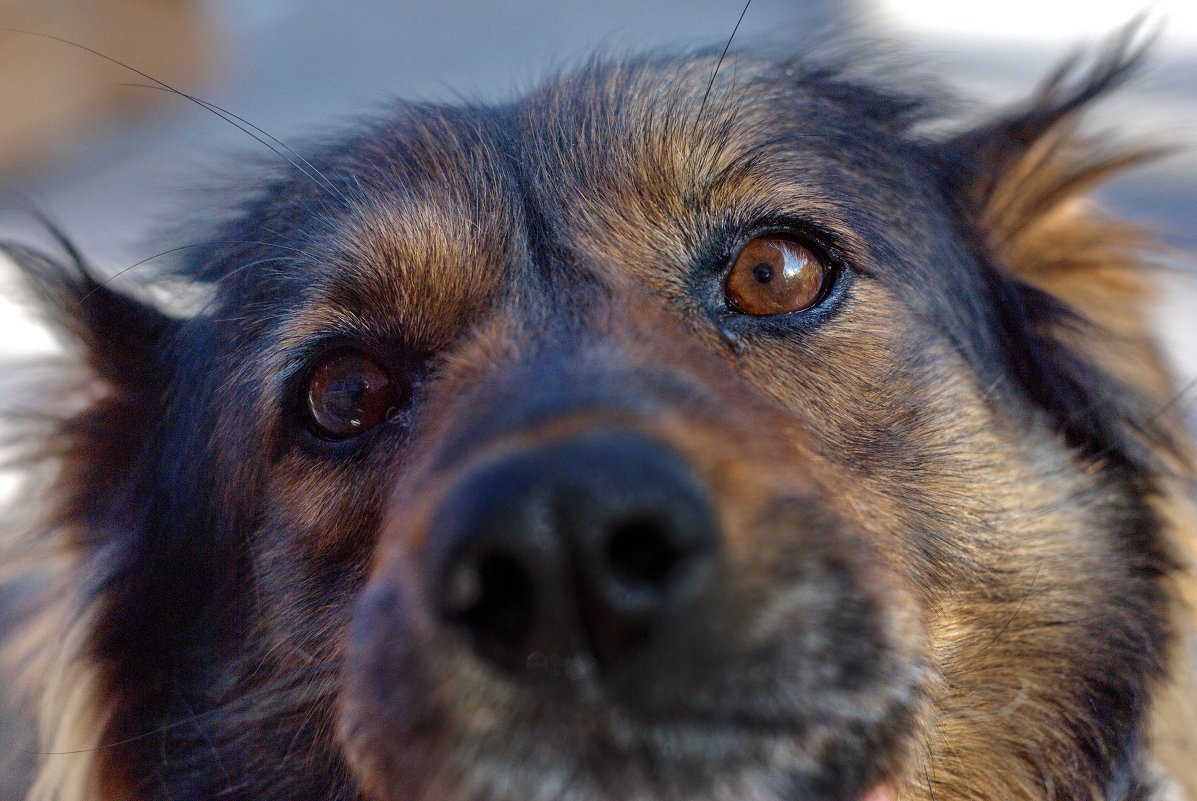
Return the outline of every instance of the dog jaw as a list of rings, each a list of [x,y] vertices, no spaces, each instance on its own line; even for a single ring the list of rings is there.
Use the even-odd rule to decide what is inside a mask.
[[[1164,668],[1170,553],[1153,505],[1169,435],[1154,419],[1167,388],[1136,299],[1138,241],[1090,219],[1061,218],[1062,202],[1111,165],[1051,144],[1071,112],[1119,81],[1134,59],[1114,51],[1074,88],[1060,80],[1013,114],[948,141],[926,142],[910,97],[859,83],[855,69],[746,60],[711,83],[712,58],[597,63],[500,110],[411,106],[305,159],[328,185],[297,174],[273,178],[179,273],[211,289],[211,305],[189,319],[165,315],[74,268],[19,252],[25,267],[79,344],[98,387],[85,414],[68,413],[46,449],[65,458],[53,522],[70,566],[62,584],[89,590],[88,616],[45,631],[46,652],[96,680],[50,715],[99,797],[350,798],[362,792],[376,801],[740,801],[1063,798],[1080,801],[1148,791],[1142,723]],[[649,557],[638,565],[587,532],[557,527],[532,544],[500,517],[478,526],[453,518],[499,470],[543,480],[539,491],[495,496],[530,520],[563,492],[558,475],[584,472],[595,520],[621,511],[596,501],[606,485],[672,521],[715,510],[693,539],[648,520]],[[736,250],[760,235],[789,237],[826,265],[827,290],[808,314],[749,316],[724,293]],[[358,439],[322,436],[302,415],[313,394],[303,378],[347,349],[403,387],[406,407]],[[500,648],[476,609],[468,531],[533,558],[518,569],[557,590],[548,605],[522,598],[545,625]],[[633,440],[639,472],[578,456],[586,471],[553,470],[556,449],[612,434]],[[575,553],[621,561],[658,599],[611,598]],[[661,505],[643,486],[670,487],[690,505]],[[1080,329],[1069,304],[1092,318],[1094,329]],[[663,580],[677,564],[695,583]],[[667,484],[626,477],[673,473]]]

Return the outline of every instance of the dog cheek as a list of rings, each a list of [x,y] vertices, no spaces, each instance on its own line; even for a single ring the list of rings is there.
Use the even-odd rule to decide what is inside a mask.
[[[427,523],[432,505],[418,499],[438,497],[436,482],[400,484],[379,527],[370,577],[350,609],[342,668],[342,689],[337,712],[338,737],[352,771],[368,798],[429,799],[430,787],[446,780],[439,774],[448,768],[448,760],[464,726],[455,714],[463,700],[446,697],[456,688],[469,686],[460,679],[463,669],[442,627],[438,625],[427,602],[425,585],[420,567],[427,544]]]
[[[352,770],[368,797],[421,798],[421,782],[426,781],[439,752],[437,732],[443,718],[434,701],[435,689],[422,645],[430,634],[427,621],[421,619],[418,605],[411,600],[407,582],[399,582],[368,590],[356,604],[347,644],[342,695],[338,717],[339,738]]]
[[[703,476],[718,499],[729,578],[736,604],[748,611],[743,618],[751,621],[744,637],[744,619],[733,622],[733,638],[759,642],[790,640],[806,662],[843,667],[845,682],[860,687],[875,681],[885,682],[886,670],[900,671],[926,661],[925,595],[918,591],[917,559],[911,557],[920,531],[903,513],[904,507],[866,483],[833,470],[793,431],[795,424],[778,422],[777,431],[790,430],[784,449],[761,442],[759,448],[742,449],[750,434],[726,444],[688,442],[692,461],[704,466]],[[806,631],[806,642],[793,633]]]
[[[916,692],[923,680],[922,671],[927,659],[925,615],[917,596],[898,566],[870,543],[870,537],[809,501],[814,508],[787,515],[772,513],[773,525],[759,525],[758,546],[741,554],[733,568],[746,603],[755,610],[747,637],[748,641],[781,643],[781,662],[802,666],[813,695],[875,698],[881,707]]]

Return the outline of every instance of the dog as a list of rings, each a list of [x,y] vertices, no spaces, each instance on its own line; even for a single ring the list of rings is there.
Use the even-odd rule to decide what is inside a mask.
[[[504,106],[396,104],[337,138],[294,151],[270,139],[278,156],[171,265],[141,284],[103,280],[63,238],[61,255],[13,243],[6,250],[71,348],[70,391],[57,384],[35,396],[46,514],[16,545],[41,578],[34,611],[15,636],[26,695],[40,719],[39,767],[28,797],[44,801],[251,799],[349,801],[1162,801],[1197,796],[1186,608],[1192,594],[1189,443],[1172,410],[1176,391],[1150,330],[1153,243],[1134,226],[1103,216],[1084,196],[1097,182],[1151,155],[1085,134],[1083,112],[1134,74],[1145,49],[1127,32],[1086,57],[1068,62],[1025,102],[968,122],[942,110],[938,91],[893,79],[854,56],[660,55],[595,59]]]

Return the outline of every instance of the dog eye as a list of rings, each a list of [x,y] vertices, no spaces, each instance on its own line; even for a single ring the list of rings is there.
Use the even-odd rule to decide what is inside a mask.
[[[348,439],[363,433],[387,418],[399,399],[398,386],[374,360],[359,352],[350,351],[336,353],[319,362],[310,375],[307,392],[307,407],[311,425],[317,434],[329,439]]]
[[[726,281],[727,298],[737,310],[750,315],[768,315],[792,313],[809,308],[823,298],[830,273],[828,266],[809,249],[789,239],[769,236],[753,239],[744,246],[737,256]]]

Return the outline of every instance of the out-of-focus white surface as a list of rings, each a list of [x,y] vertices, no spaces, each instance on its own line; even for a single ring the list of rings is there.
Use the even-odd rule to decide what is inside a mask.
[[[43,327],[33,324],[28,308],[17,300],[25,293],[16,278],[14,267],[4,254],[0,252],[0,351],[6,357],[24,358],[53,353],[58,349],[56,341]]]
[[[1164,289],[1160,297],[1157,331],[1170,357],[1177,379],[1185,386],[1185,394],[1178,406],[1178,412],[1187,412],[1197,431],[1197,352],[1197,276],[1181,274],[1163,277]]]
[[[1187,48],[1190,56],[1192,47],[1197,44],[1197,0],[1036,0],[1004,0],[1000,3],[963,0],[879,0],[879,11],[885,21],[894,26],[921,34],[1012,43],[1046,43],[1074,41],[1103,35],[1142,14],[1150,25],[1158,25],[1168,31],[1161,44],[1168,49]]]
[[[16,300],[22,293],[15,279],[14,268],[4,255],[0,253],[0,360],[0,408],[9,400],[14,389],[4,364],[53,354],[61,350],[52,336],[32,319],[27,308]],[[15,500],[19,482],[14,470],[4,465],[4,460],[7,454],[0,444],[0,509],[8,509]]]

